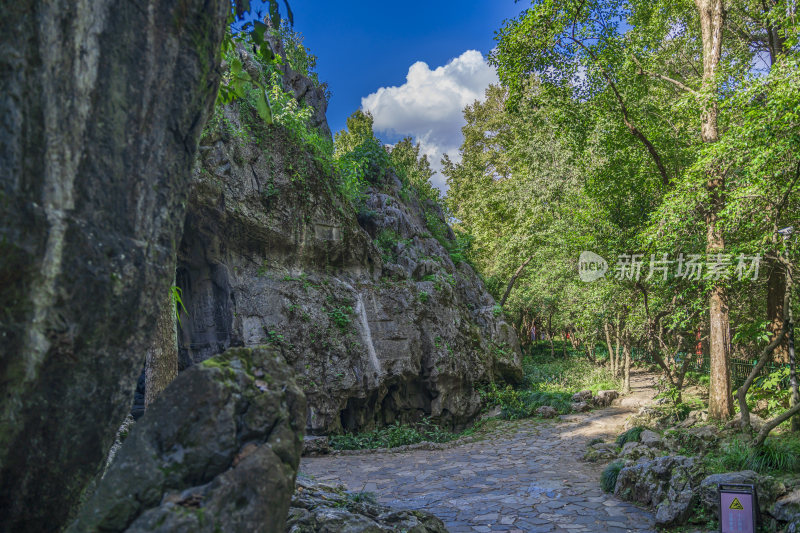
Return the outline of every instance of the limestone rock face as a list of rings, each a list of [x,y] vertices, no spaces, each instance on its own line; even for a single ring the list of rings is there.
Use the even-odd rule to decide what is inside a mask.
[[[657,433],[650,430],[644,430],[640,435],[639,440],[641,444],[651,448],[659,449],[664,446],[664,442],[662,437]]]
[[[161,531],[234,532],[276,532],[283,531],[301,452],[305,412],[304,397],[282,355],[275,348],[233,348],[180,374],[148,409],[123,444],[109,470],[68,531],[147,532]]]
[[[782,521],[791,522],[795,521],[800,522],[800,489],[797,489],[784,496],[777,500],[770,510],[770,514],[775,518]]]
[[[418,533],[446,533],[447,529],[439,518],[427,512],[417,511],[394,510],[377,503],[369,493],[349,493],[314,483],[306,479],[298,478],[296,493],[293,498],[286,529],[287,533],[337,532],[348,533],[376,533],[404,531]]]
[[[653,449],[646,445],[638,442],[627,442],[620,452],[619,457],[626,460],[635,461],[643,457],[648,459],[652,459],[655,457],[655,453]]]
[[[0,391],[0,531],[58,531],[89,480],[96,474],[128,410],[158,309],[156,302],[168,291],[174,274],[174,255],[184,217],[184,205],[198,138],[218,88],[217,56],[229,3],[220,0],[50,1],[4,1],[0,21],[0,219]]]
[[[392,174],[371,176],[364,207],[358,216],[335,187],[336,179],[289,132],[277,126],[269,128],[245,141],[228,132],[242,126],[238,114],[228,109],[219,128],[209,131],[201,142],[201,158],[193,183],[177,275],[188,312],[179,333],[180,359],[184,368],[230,346],[272,344],[282,349],[296,370],[309,402],[308,433],[316,434],[357,429],[430,416],[442,424],[456,426],[467,423],[481,408],[475,385],[496,377],[512,382],[521,378],[521,355],[514,330],[494,310],[495,303],[472,268],[464,262],[456,264],[428,226],[426,217],[448,230],[442,239],[453,238],[440,212],[423,204]]]
[[[619,473],[614,493],[618,498],[654,507],[656,511],[656,524],[665,527],[683,524],[689,518],[696,499],[695,488],[699,485],[702,478],[702,468],[695,459],[682,456],[664,456],[648,461],[642,461],[626,466]]]

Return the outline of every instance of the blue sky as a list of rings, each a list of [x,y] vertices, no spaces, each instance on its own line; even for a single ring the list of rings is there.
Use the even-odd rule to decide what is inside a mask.
[[[327,115],[332,131],[343,129],[347,116],[362,106],[362,100],[384,88],[398,87],[372,96],[369,102],[376,119],[376,130],[382,141],[392,143],[407,134],[423,141],[423,149],[429,153],[432,164],[437,168],[442,153],[453,153],[460,143],[461,108],[481,95],[486,85],[497,78],[476,53],[464,54],[471,50],[479,52],[483,59],[494,46],[494,34],[505,19],[516,17],[529,3],[506,0],[404,2],[291,0],[295,30],[303,34],[306,46],[318,57],[318,70],[321,80],[328,82],[332,95]],[[428,64],[414,66],[414,82],[408,83],[409,69],[417,62]],[[443,188],[441,176],[433,180]]]
[[[295,22],[295,29],[304,35],[306,44],[319,59],[318,69],[321,79],[329,83],[333,96],[329,106],[328,119],[333,132],[343,128],[347,117],[360,106],[362,98],[382,87],[403,85],[409,66],[421,60],[434,69],[470,49],[479,50],[485,56],[494,46],[494,33],[506,18],[514,17],[527,5],[509,0],[402,2],[389,2],[354,0],[343,2],[312,0],[290,0]]]

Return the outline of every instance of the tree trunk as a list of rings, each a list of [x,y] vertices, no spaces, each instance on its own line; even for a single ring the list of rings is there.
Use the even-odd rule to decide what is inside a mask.
[[[711,291],[709,299],[710,341],[710,375],[709,418],[722,421],[733,415],[732,386],[730,372],[730,326],[729,313],[724,285],[718,283]],[[703,104],[701,137],[704,143],[713,143],[719,140],[717,93],[716,78],[720,60],[724,21],[724,6],[722,0],[694,0],[699,12],[703,46],[703,77],[701,95],[705,100]],[[724,173],[722,163],[716,162],[708,169],[706,185],[710,195],[710,201],[706,216],[707,229],[706,246],[707,254],[722,253],[725,245],[723,235],[718,222],[719,214],[724,207]]]
[[[778,335],[783,326],[783,297],[786,290],[786,284],[785,275],[782,266],[778,261],[772,262],[767,281],[767,307],[768,329],[773,339]],[[773,357],[776,362],[785,363],[789,361],[788,347],[785,341],[779,345],[773,353]]]
[[[789,318],[788,331],[788,353],[790,368],[791,408],[800,404],[800,390],[798,390],[798,382],[796,370],[796,363],[794,339],[794,334],[793,313],[791,307],[791,294],[790,292],[788,314]],[[796,415],[791,418],[791,431],[796,432],[800,431],[800,416]]]
[[[586,342],[585,344],[587,355],[587,357],[592,364],[596,364],[597,362],[594,355],[595,347],[594,343]]]
[[[616,342],[616,346],[614,368],[614,378],[618,377],[620,374],[620,369],[622,361],[621,343],[622,331],[622,321],[620,316],[618,313],[617,317],[616,334],[615,332]]]
[[[609,358],[609,366],[612,376],[615,372],[614,363],[614,354],[611,337],[610,328],[608,321],[604,321],[604,330],[607,347]]]
[[[130,410],[133,393],[159,312],[160,296],[168,291],[185,215],[185,203],[198,140],[217,93],[219,77],[219,51],[230,3],[220,0],[140,0],[132,3],[106,0],[3,1],[0,20],[0,170],[0,301],[3,305],[0,339],[0,531],[59,531],[105,458],[120,424]]]
[[[630,383],[631,354],[630,342],[626,337],[623,348],[624,354],[624,364],[623,387],[623,394],[629,394],[631,390]]]
[[[145,407],[146,409],[178,374],[178,356],[176,306],[170,290],[165,296],[160,303],[161,314],[159,314],[153,334],[153,342],[146,355],[145,372]]]

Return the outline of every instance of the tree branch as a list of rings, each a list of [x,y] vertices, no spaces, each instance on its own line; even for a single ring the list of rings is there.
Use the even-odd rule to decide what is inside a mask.
[[[790,194],[794,187],[797,183],[800,178],[800,159],[797,164],[795,175],[793,179],[787,188],[784,194],[776,208],[777,213],[776,218],[780,218],[781,213],[787,202]]]
[[[797,404],[779,416],[765,423],[752,443],[753,446],[761,446],[770,432],[776,427],[796,414],[800,412],[800,403]]]
[[[502,307],[505,303],[512,289],[514,284],[524,269],[532,260],[534,256],[532,255],[525,260],[518,268],[510,279],[505,292],[502,297],[499,305]]]
[[[640,75],[647,75],[671,83],[677,87],[685,91],[690,93],[695,96],[699,96],[699,93],[690,87],[679,81],[663,75],[650,71],[645,70],[639,61],[635,56],[632,56],[633,61],[635,62],[638,67],[638,71]]]
[[[760,355],[757,364],[751,371],[744,383],[740,386],[736,393],[736,396],[740,407],[741,419],[740,423],[743,430],[751,430],[749,409],[746,403],[746,395],[756,377],[766,364],[769,357],[773,352],[777,346],[781,344],[788,331],[789,323],[789,314],[790,296],[792,288],[791,280],[787,277],[787,283],[784,296],[784,318],[782,327],[780,332],[764,349]]]
[[[583,50],[601,70],[603,76],[606,80],[613,92],[617,100],[621,110],[624,123],[631,133],[643,143],[657,167],[661,176],[664,185],[669,185],[670,181],[665,167],[660,156],[654,146],[644,134],[631,122],[626,104],[607,70],[599,61],[596,55],[575,36],[577,20],[586,0],[582,0],[576,11],[575,16],[572,22],[571,34],[568,38]]]

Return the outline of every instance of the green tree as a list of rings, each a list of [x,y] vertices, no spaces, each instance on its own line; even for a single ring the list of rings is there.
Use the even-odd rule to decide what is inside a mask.
[[[433,173],[426,154],[420,155],[420,144],[416,143],[409,137],[405,137],[390,149],[390,160],[393,167],[403,181],[415,189],[421,198],[438,201],[440,196],[439,190],[432,185],[431,180]]]

